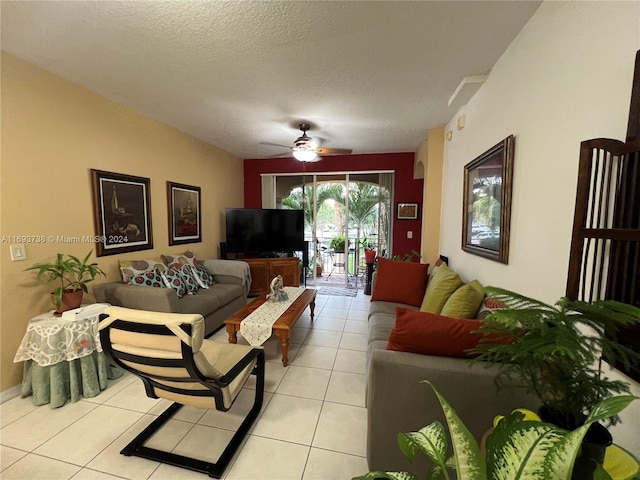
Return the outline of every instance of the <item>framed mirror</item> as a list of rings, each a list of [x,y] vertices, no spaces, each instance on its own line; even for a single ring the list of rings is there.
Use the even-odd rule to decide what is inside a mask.
[[[514,136],[510,135],[499,143],[477,157],[464,167],[464,182],[462,248],[466,252],[481,256],[504,264],[508,263],[511,204],[514,151]]]

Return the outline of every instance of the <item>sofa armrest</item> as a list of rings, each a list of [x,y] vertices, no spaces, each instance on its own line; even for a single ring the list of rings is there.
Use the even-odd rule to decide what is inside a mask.
[[[179,299],[174,290],[166,288],[140,287],[116,282],[96,284],[93,288],[95,297],[98,302],[103,303],[108,303],[115,306],[122,306],[128,308],[153,311],[166,312],[179,312]]]
[[[367,455],[370,470],[397,471],[408,471],[422,475],[429,464],[424,458],[416,458],[413,464],[409,463],[399,450],[397,443],[397,434],[419,430],[437,420],[446,425],[442,409],[432,389],[420,381],[427,380],[434,384],[455,410],[478,441],[490,426],[496,415],[509,413],[517,407],[536,409],[538,404],[537,399],[521,390],[510,389],[498,391],[494,383],[497,366],[486,368],[484,363],[471,365],[464,359],[433,356],[379,349],[371,350],[367,387],[367,408],[368,412]]]
[[[245,297],[247,296],[250,289],[252,279],[249,264],[243,261],[235,260],[207,259],[202,263],[208,272],[214,276],[214,280],[219,283],[229,283],[242,285]]]

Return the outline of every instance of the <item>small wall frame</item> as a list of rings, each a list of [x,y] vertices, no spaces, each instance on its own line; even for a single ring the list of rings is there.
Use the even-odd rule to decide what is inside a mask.
[[[200,187],[181,184],[167,181],[167,188],[168,219],[169,231],[169,246],[190,243],[202,242],[201,229],[201,191]]]
[[[397,219],[402,220],[414,220],[418,218],[418,203],[397,203]]]
[[[481,256],[504,264],[508,264],[513,169],[515,136],[511,135],[465,165],[464,170],[462,249],[466,252]]]

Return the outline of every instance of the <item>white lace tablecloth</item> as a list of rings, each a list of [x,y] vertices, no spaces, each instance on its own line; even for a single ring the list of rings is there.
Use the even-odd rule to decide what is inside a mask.
[[[255,346],[259,346],[269,339],[272,333],[272,326],[277,320],[304,291],[304,289],[297,287],[284,287],[289,299],[283,302],[275,302],[267,301],[244,319],[242,321],[240,325],[240,332],[250,345]]]
[[[98,325],[100,310],[106,308],[108,304],[96,304],[86,308],[81,308],[59,317],[54,316],[53,311],[36,316],[29,321],[26,332],[14,358],[14,362],[32,360],[41,366],[49,366],[64,361],[71,361],[91,354],[95,351],[102,352],[99,336]]]

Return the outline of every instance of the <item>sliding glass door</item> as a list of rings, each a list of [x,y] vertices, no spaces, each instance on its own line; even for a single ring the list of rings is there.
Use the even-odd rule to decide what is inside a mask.
[[[306,285],[360,288],[364,287],[366,270],[364,256],[364,249],[374,249],[380,256],[391,249],[391,206],[393,174],[381,172],[367,173],[334,173],[263,176],[263,207],[268,208],[289,208],[305,210],[305,238],[309,246],[308,262],[304,269]],[[265,189],[266,184],[271,189]]]

